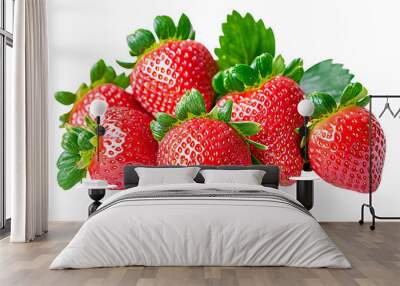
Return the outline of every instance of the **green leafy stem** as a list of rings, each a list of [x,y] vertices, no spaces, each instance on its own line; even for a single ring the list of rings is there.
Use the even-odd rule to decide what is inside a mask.
[[[303,61],[300,59],[295,59],[286,67],[283,57],[279,55],[274,59],[272,55],[268,53],[263,53],[255,58],[250,65],[244,64],[237,64],[223,71],[218,72],[214,77],[212,83],[214,89],[218,94],[223,95],[229,92],[236,91],[241,92],[259,86],[270,79],[275,76],[285,76],[299,82],[304,74],[303,65]]]
[[[59,186],[65,190],[71,189],[75,185],[84,178],[86,177],[87,169],[90,164],[95,152],[97,146],[96,125],[92,119],[87,116],[85,119],[86,123],[86,127],[79,127],[68,125],[66,125],[65,132],[62,137],[61,145],[64,151],[60,155],[57,161],[57,169],[58,167],[57,179]]]
[[[146,29],[139,29],[127,36],[127,42],[130,49],[130,55],[136,58],[135,62],[125,62],[117,60],[118,64],[123,67],[129,69],[133,68],[138,60],[145,54],[154,49],[166,41],[171,40],[188,40],[186,39],[195,40],[195,32],[189,19],[185,14],[181,14],[178,24],[176,26],[171,17],[165,15],[156,17],[153,22],[154,30],[160,42],[158,44],[155,37],[152,32]]]
[[[246,137],[256,135],[261,129],[261,125],[254,122],[231,122],[233,102],[230,100],[220,107],[216,106],[207,114],[203,96],[200,92],[195,89],[191,90],[186,92],[182,98],[177,104],[175,112],[175,117],[166,113],[160,112],[156,114],[156,119],[151,122],[150,126],[154,137],[157,141],[161,141],[168,132],[174,127],[184,122],[193,118],[206,118],[223,121],[238,132],[244,140],[246,142],[261,150],[266,150],[267,147]]]

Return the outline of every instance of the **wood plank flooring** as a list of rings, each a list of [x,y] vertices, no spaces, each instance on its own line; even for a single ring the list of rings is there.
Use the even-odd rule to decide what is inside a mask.
[[[276,267],[134,267],[91,269],[85,270],[63,270],[51,271],[47,269],[51,262],[73,236],[80,227],[81,223],[50,223],[50,230],[47,235],[30,244],[10,244],[7,238],[0,241],[0,286],[28,286],[65,285],[70,286],[81,285],[86,286],[93,285],[97,286],[104,285],[169,286],[191,285],[196,286],[214,286],[218,285],[235,286],[262,286],[267,285],[310,286],[327,285],[400,286],[400,223],[379,222],[376,231],[372,232],[368,229],[368,225],[360,226],[356,223],[322,223],[323,227],[351,262],[354,268],[348,270],[334,269],[311,269]]]

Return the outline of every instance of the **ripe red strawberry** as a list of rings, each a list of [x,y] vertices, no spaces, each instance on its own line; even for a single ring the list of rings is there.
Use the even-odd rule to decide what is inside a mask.
[[[93,65],[90,73],[91,83],[89,87],[83,82],[76,93],[65,91],[60,91],[55,94],[56,100],[65,105],[73,104],[72,109],[67,113],[61,116],[60,119],[63,124],[68,123],[75,126],[83,125],[85,122],[85,117],[88,115],[92,116],[89,112],[90,105],[93,100],[99,98],[107,102],[109,107],[126,107],[144,111],[140,105],[136,102],[131,94],[125,91],[125,89],[129,84],[129,78],[123,73],[117,76],[114,70],[111,66],[106,66],[105,62],[101,59]]]
[[[211,109],[214,97],[214,92],[211,84],[212,78],[217,71],[216,63],[207,48],[194,40],[195,35],[190,22],[186,15],[181,15],[177,28],[171,18],[167,16],[159,16],[154,19],[154,29],[160,41],[157,44],[153,33],[147,30],[139,29],[135,32],[127,37],[128,46],[130,47],[130,54],[137,57],[135,63],[131,64],[117,61],[121,66],[128,68],[133,68],[131,76],[131,84],[134,97],[150,113],[154,115],[158,112],[165,112],[169,114],[173,114],[177,103],[185,92],[194,88],[198,89],[203,95],[207,110]]]
[[[107,110],[102,121],[102,126],[104,126],[106,131],[105,135],[100,138],[100,153],[98,161],[96,149],[97,143],[97,137],[95,134],[95,126],[92,120],[87,117],[87,127],[76,127],[67,125],[67,132],[63,135],[62,146],[65,151],[60,156],[57,162],[57,166],[59,170],[57,177],[59,185],[65,190],[71,188],[89,173],[92,179],[96,179],[107,180],[108,183],[116,185],[118,189],[123,189],[123,168],[128,164],[156,165],[157,143],[152,136],[150,129],[151,116],[140,111],[123,107],[115,107]]]
[[[311,124],[308,147],[309,151],[309,160],[314,171],[324,180],[338,187],[364,193],[369,191],[369,112],[362,107],[370,101],[366,90],[358,83],[348,85],[341,96],[339,105],[328,93],[314,93],[310,97],[315,106],[315,110]],[[376,118],[372,116],[372,191],[376,191],[380,183],[385,158],[386,148],[386,142],[384,132]]]
[[[251,66],[240,64],[219,73],[214,77],[213,84],[218,94],[226,94],[217,102],[217,106],[221,106],[229,100],[233,101],[232,121],[252,121],[261,124],[262,128],[258,134],[250,138],[266,146],[266,150],[251,149],[253,156],[263,164],[272,164],[280,167],[280,185],[289,185],[293,182],[288,177],[300,175],[303,165],[303,161],[300,150],[300,137],[294,130],[303,124],[303,119],[297,111],[297,105],[305,96],[296,81],[300,80],[303,74],[302,62],[300,59],[294,60],[286,69],[282,56],[277,56],[274,61],[270,54],[265,53],[255,58]]]
[[[232,109],[232,102],[228,101],[219,108],[215,107],[210,113],[206,113],[206,108],[202,95],[195,89],[188,91],[177,105],[175,113],[176,118],[164,113],[157,113],[156,117],[157,121],[152,121],[151,127],[154,137],[159,143],[159,148],[157,158],[158,165],[250,165],[252,162],[250,150],[248,145],[251,144],[259,148],[265,147],[245,137],[255,135],[261,128],[258,124],[251,122],[230,122]]]

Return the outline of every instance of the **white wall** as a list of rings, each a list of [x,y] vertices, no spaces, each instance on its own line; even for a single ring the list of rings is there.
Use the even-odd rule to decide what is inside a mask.
[[[95,0],[48,0],[49,23],[50,73],[49,89],[51,95],[57,90],[75,90],[81,81],[88,81],[88,72],[91,65],[100,57],[111,63],[116,59],[129,59],[125,36],[139,27],[151,28],[154,16],[164,14],[172,16],[177,19],[181,12],[187,13],[195,27],[197,40],[203,43],[212,50],[217,44],[221,24],[233,8],[243,13],[249,11],[257,18],[261,18],[274,29],[277,42],[277,51],[289,59],[300,56],[304,59],[306,67],[326,58],[332,58],[341,63],[345,64],[372,93],[399,93],[400,37],[398,30],[400,22],[398,1],[341,1],[337,0],[325,1],[312,0],[305,1],[227,1],[205,0],[200,1],[178,0],[149,0],[143,1],[121,0],[117,1]],[[49,114],[49,129],[50,135],[49,146],[51,170],[49,175],[50,191],[50,220],[83,220],[86,216],[86,209],[90,201],[85,191],[73,190],[66,192],[57,187],[55,162],[61,150],[59,142],[62,132],[58,127],[58,116],[66,110],[51,98]],[[314,215],[321,221],[354,221],[359,219],[360,205],[368,199],[366,195],[339,189],[321,181],[316,184]],[[400,215],[400,193],[396,179],[399,174],[398,162],[400,158],[399,144],[400,140],[399,119],[383,121],[388,139],[388,155],[382,185],[374,197],[379,215]],[[400,100],[396,107],[400,107]]]

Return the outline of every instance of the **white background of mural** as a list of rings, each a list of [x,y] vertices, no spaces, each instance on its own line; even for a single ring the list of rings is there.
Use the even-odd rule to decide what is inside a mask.
[[[143,1],[121,0],[108,1],[104,0],[48,0],[49,27],[50,69],[49,88],[51,96],[57,90],[75,90],[81,82],[89,80],[89,70],[92,64],[100,58],[104,58],[108,64],[114,64],[115,59],[129,60],[128,49],[125,39],[127,34],[140,27],[152,28],[152,21],[155,15],[165,14],[177,19],[182,11],[189,16],[196,31],[196,39],[204,44],[211,50],[217,45],[222,23],[230,12],[235,9],[242,13],[251,12],[255,18],[262,18],[266,24],[273,28],[277,42],[277,52],[283,54],[285,58],[303,57],[306,67],[323,59],[332,58],[337,62],[345,64],[368,89],[372,93],[400,93],[400,85],[398,68],[400,64],[400,38],[398,34],[400,2],[394,1],[332,1],[283,1],[225,1],[205,0],[199,1],[177,0],[161,1],[149,0]],[[66,192],[57,187],[55,162],[61,150],[59,142],[63,131],[58,128],[58,116],[66,111],[61,105],[54,101],[52,97],[49,101],[49,137],[50,167],[49,182],[50,186],[49,207],[50,220],[84,220],[87,215],[87,207],[90,202],[86,192],[75,188]],[[376,207],[380,215],[399,215],[400,193],[399,185],[400,171],[400,118],[395,120],[385,117],[382,121],[388,140],[387,159],[381,186],[375,196]],[[367,200],[368,196],[336,188],[320,180],[316,185],[314,214],[320,221],[354,221],[359,219],[360,204]],[[392,103],[396,110],[400,107],[400,100]],[[284,190],[294,194],[295,187],[291,187]],[[382,108],[376,106],[378,115]]]

